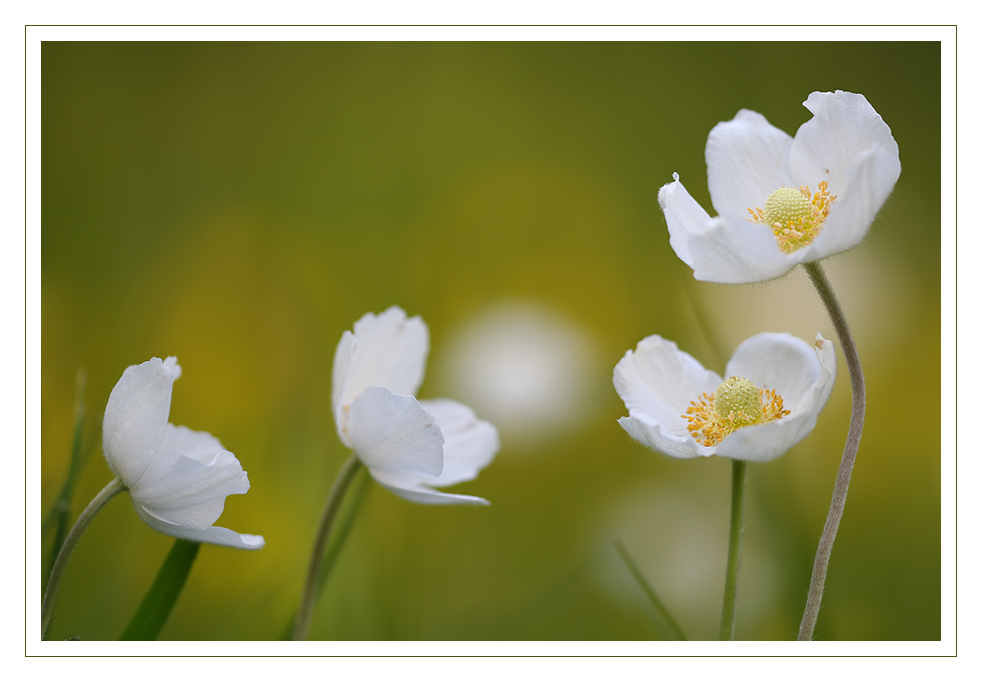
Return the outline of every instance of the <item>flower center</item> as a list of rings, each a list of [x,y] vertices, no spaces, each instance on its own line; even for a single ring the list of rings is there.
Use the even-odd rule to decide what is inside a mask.
[[[741,377],[731,377],[718,386],[713,402],[713,409],[719,415],[734,415],[733,419],[741,425],[754,423],[760,416],[762,412],[762,402],[760,391],[753,382]]]
[[[796,188],[783,187],[770,194],[766,200],[763,208],[747,209],[751,216],[748,220],[770,227],[782,252],[791,253],[810,244],[820,232],[830,207],[837,197],[829,193],[827,181],[821,181],[818,186],[819,190],[813,195],[807,185]]]
[[[738,428],[771,422],[790,414],[788,410],[783,409],[783,398],[772,389],[759,389],[753,382],[741,377],[731,377],[720,384],[714,393],[709,394],[703,393],[698,400],[693,400],[683,416],[689,423],[687,428],[695,440],[708,447],[717,444]]]

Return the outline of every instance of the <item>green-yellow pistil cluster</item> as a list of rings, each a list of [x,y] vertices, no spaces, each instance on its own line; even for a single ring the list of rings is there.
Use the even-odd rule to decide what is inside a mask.
[[[763,208],[747,209],[751,216],[748,220],[769,226],[776,237],[781,252],[791,253],[810,244],[818,235],[827,216],[831,205],[837,197],[829,193],[827,181],[821,181],[818,187],[819,191],[813,195],[807,185],[797,188],[783,187],[773,192],[766,200]]]
[[[759,389],[753,382],[741,377],[731,377],[720,384],[713,394],[703,393],[698,400],[694,400],[682,416],[689,422],[688,429],[696,441],[708,447],[716,445],[732,432],[744,426],[762,424],[777,420],[789,414],[788,410],[783,410],[783,398],[772,389]]]

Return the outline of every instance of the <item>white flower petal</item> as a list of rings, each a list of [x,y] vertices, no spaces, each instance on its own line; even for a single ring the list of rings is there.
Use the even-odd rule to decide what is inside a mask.
[[[446,428],[446,443],[443,447],[444,471],[439,475],[426,475],[415,469],[404,467],[370,468],[370,472],[378,483],[400,497],[413,502],[425,504],[466,504],[487,505],[488,501],[480,497],[440,492],[429,487],[437,485],[450,485],[475,478],[480,469],[489,463],[498,449],[497,433],[492,425],[476,418],[470,408],[454,401],[444,400],[434,400],[421,403],[432,418],[440,420],[440,426]]]
[[[408,318],[401,308],[394,306],[377,316],[370,313],[363,316],[354,326],[354,333],[344,332],[335,354],[332,399],[338,429],[344,443],[351,445],[345,438],[347,415],[345,411],[366,388],[381,385],[397,395],[414,395],[422,381],[429,344],[428,329],[419,316]]]
[[[704,446],[694,440],[687,432],[683,434],[674,429],[664,427],[642,412],[632,412],[631,416],[619,418],[618,422],[627,433],[638,442],[666,455],[676,458],[687,459],[703,456],[710,456],[716,453],[715,448]]]
[[[103,423],[103,445],[106,458],[111,469],[129,486],[141,478],[151,462],[153,451],[157,448],[169,416],[173,383],[182,373],[175,357],[168,357],[165,361],[155,358],[141,364],[128,367],[111,392],[105,411]]]
[[[674,181],[663,186],[658,193],[659,203],[665,215],[670,237],[670,245],[682,261],[694,268],[688,246],[690,236],[703,234],[709,230],[712,219],[704,209],[694,200],[681,183],[677,173],[673,173]]]
[[[628,351],[615,367],[613,380],[615,388],[629,410],[638,410],[652,416],[662,423],[677,418],[682,425],[686,423],[681,416],[692,400],[702,393],[714,391],[721,379],[715,372],[706,369],[691,355],[679,349],[676,343],[653,334],[641,340],[634,351]]]
[[[781,455],[802,440],[813,430],[819,413],[826,403],[834,384],[836,363],[833,344],[818,334],[814,347],[788,334],[761,334],[747,340],[737,349],[727,368],[728,376],[742,376],[754,382],[759,388],[769,388],[781,395],[790,414],[783,418],[766,424],[741,428],[726,437],[717,447],[717,455],[749,461],[769,461]]]
[[[705,153],[708,172],[708,185],[712,203],[719,215],[747,216],[747,210],[763,205],[768,196],[776,189],[792,184],[788,161],[788,152],[792,145],[792,136],[770,124],[761,114],[743,108],[732,121],[717,124],[709,134]]]
[[[781,253],[770,229],[745,219],[745,215],[729,215],[711,218],[691,196],[678,179],[678,174],[674,174],[675,181],[663,186],[659,192],[659,202],[665,215],[670,237],[670,244],[680,259],[692,268],[696,279],[731,284],[749,283],[781,276],[797,264],[794,260]]]
[[[693,401],[705,392],[712,392],[722,380],[716,373],[706,369],[689,354],[679,350],[675,343],[653,334],[639,342],[635,351],[628,351],[615,367],[613,380],[615,388],[629,410],[629,417],[620,419],[619,424],[634,438],[673,457],[686,458],[712,454],[712,449],[699,445],[689,434],[683,415]]]
[[[747,461],[764,462],[773,460],[786,452],[810,433],[815,424],[817,413],[802,413],[765,424],[740,428],[724,438],[716,447],[716,454],[721,457]]]
[[[880,150],[884,152],[882,165],[878,170],[874,193],[875,213],[892,190],[900,174],[899,149],[889,128],[863,95],[841,91],[811,93],[803,105],[813,113],[813,118],[803,124],[796,133],[789,155],[789,165],[795,181],[815,189],[819,181],[828,181],[831,194],[845,193],[850,184],[849,171],[863,154],[870,151]]]
[[[414,482],[407,477],[391,476],[373,473],[374,477],[378,483],[395,494],[411,502],[435,505],[461,504],[488,505],[488,501],[480,497],[449,493],[433,490],[420,483]]]
[[[500,446],[497,430],[491,423],[478,419],[471,408],[453,400],[440,399],[419,401],[420,406],[427,412],[433,415],[445,441],[443,448],[443,470],[438,476],[423,480],[427,485],[437,487],[449,486],[476,478],[479,472],[492,461]]]
[[[795,259],[781,252],[771,230],[763,225],[751,222],[743,217],[729,215],[713,219],[710,228],[700,235],[689,236],[688,245],[694,277],[699,280],[728,284],[740,284],[764,281],[784,275],[798,263]]]
[[[368,387],[351,404],[348,437],[352,447],[359,458],[377,479],[380,472],[391,476],[408,476],[417,482],[428,476],[437,476],[442,472],[444,439],[433,415],[426,412],[412,396],[396,395],[384,387]]]
[[[159,450],[175,450],[186,456],[206,464],[212,461],[216,453],[225,450],[218,438],[205,431],[196,431],[184,426],[178,426],[168,423],[165,427],[159,445]]]
[[[220,516],[224,509],[225,499],[230,494],[244,494],[250,487],[247,474],[233,454],[225,450],[214,451],[207,460],[196,459],[174,450],[156,451],[143,477],[129,488],[134,501],[150,515],[163,521],[197,530],[212,525]]]
[[[785,333],[762,333],[747,339],[738,346],[727,366],[727,377],[738,376],[748,379],[762,389],[776,390],[784,399],[786,409],[796,405],[821,378],[822,372],[814,347],[801,339]]]
[[[202,529],[194,529],[168,523],[152,516],[137,505],[136,510],[138,514],[148,525],[162,533],[178,538],[191,541],[251,550],[260,549],[266,544],[262,536],[246,534],[240,534],[223,527],[210,526]]]
[[[342,335],[335,352],[332,375],[332,408],[339,436],[344,444],[350,448],[350,443],[347,437],[347,413],[342,404],[342,395],[347,381],[347,377],[350,366],[354,337],[352,333],[346,330]],[[350,408],[350,403],[346,406]]]
[[[837,362],[834,347],[830,341],[825,339],[819,333],[816,334],[815,351],[822,369],[822,375],[818,384],[815,388],[813,393],[814,407],[809,409],[822,410],[830,396],[833,388],[837,370]],[[802,407],[807,407],[804,401]]]
[[[812,93],[804,104],[815,116],[800,127],[790,151],[789,163],[797,184],[807,185],[814,190],[820,181],[828,181],[830,192],[838,197],[832,206],[822,232],[811,246],[798,255],[800,261],[813,261],[850,249],[862,241],[877,213],[893,189],[901,171],[898,146],[892,136],[890,129],[862,95],[838,91],[834,93]]]
[[[882,176],[891,163],[888,153],[882,149],[875,149],[863,153],[849,171],[846,187],[833,203],[821,232],[812,244],[794,255],[802,262],[814,261],[851,249],[863,240],[886,197],[882,194]]]

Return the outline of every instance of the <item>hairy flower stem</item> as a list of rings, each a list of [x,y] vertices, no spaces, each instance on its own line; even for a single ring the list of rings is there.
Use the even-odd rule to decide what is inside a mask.
[[[362,466],[356,455],[352,454],[342,467],[335,480],[327,499],[315,539],[304,590],[298,608],[292,640],[306,640],[310,625],[317,596],[320,570],[329,537],[346,491]]]
[[[734,640],[737,587],[741,549],[743,526],[743,511],[746,483],[746,462],[734,459],[732,467],[732,484],[731,515],[729,535],[729,544],[724,589],[720,636],[721,640]]]
[[[41,636],[43,640],[53,612],[54,602],[61,578],[70,556],[82,533],[95,515],[112,497],[126,489],[125,485],[120,478],[114,478],[105,488],[97,494],[79,516],[75,524],[66,536],[52,568],[42,601],[41,620]]]
[[[842,348],[850,374],[852,393],[852,413],[844,450],[836,478],[831,504],[817,551],[805,607],[798,635],[798,641],[808,641],[812,639],[821,603],[832,548],[843,513],[851,475],[855,462],[863,427],[866,404],[865,385],[859,356],[843,313],[821,266],[817,261],[804,266],[830,316]]]

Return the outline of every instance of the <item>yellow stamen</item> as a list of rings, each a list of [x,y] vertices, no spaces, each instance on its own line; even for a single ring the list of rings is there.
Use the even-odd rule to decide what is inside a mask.
[[[791,253],[812,243],[821,231],[824,222],[828,215],[830,206],[838,197],[829,193],[827,181],[821,181],[818,186],[819,191],[813,195],[807,185],[796,188],[783,187],[773,192],[766,200],[763,208],[747,209],[750,214],[748,220],[770,227],[782,252]]]
[[[703,393],[698,400],[693,400],[690,406],[682,417],[688,421],[688,430],[696,441],[708,447],[716,445],[732,432],[744,426],[762,424],[777,420],[789,414],[790,411],[783,409],[783,398],[772,389],[759,389],[753,382],[741,377],[731,377],[720,384],[714,393]]]

